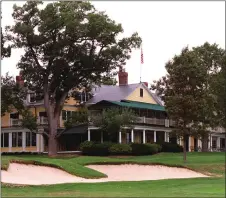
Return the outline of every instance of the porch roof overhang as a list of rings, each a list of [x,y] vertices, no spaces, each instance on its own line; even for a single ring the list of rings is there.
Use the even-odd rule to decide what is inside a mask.
[[[103,100],[99,102],[90,106],[90,109],[95,108],[95,106],[104,105],[113,105],[123,107],[131,108],[142,109],[146,109],[158,111],[164,111],[165,113],[165,107],[160,105],[156,104],[145,103],[132,101],[127,100],[115,101]]]
[[[76,125],[72,127],[67,129],[67,128],[65,129],[61,129],[63,130],[58,131],[58,135],[62,135],[77,134],[85,134],[87,132],[88,128],[88,124],[78,124],[80,125]]]

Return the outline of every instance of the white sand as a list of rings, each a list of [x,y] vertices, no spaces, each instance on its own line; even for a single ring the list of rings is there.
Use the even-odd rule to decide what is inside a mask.
[[[1,182],[14,184],[37,185],[51,184],[70,183],[90,183],[97,182],[120,181],[131,181],[154,180],[166,179],[179,178],[187,178],[208,177],[208,176],[183,168],[178,168],[162,166],[144,165],[90,165],[86,167],[99,171],[109,176],[108,178],[94,179],[86,179],[79,177],[77,177],[58,169],[49,167],[32,165],[28,165],[13,163],[11,163],[7,171],[1,171]]]

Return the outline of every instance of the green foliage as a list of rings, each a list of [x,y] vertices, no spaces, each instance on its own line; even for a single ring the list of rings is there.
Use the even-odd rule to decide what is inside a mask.
[[[225,51],[217,46],[219,45],[206,43],[201,46],[190,49],[187,47],[182,50],[181,54],[176,56],[166,64],[167,75],[163,77],[152,85],[152,89],[156,91],[163,100],[168,114],[170,118],[176,121],[176,125],[173,133],[180,137],[184,137],[187,135],[193,135],[197,137],[206,137],[209,133],[208,129],[211,127],[216,126],[216,115],[213,113],[217,111],[216,102],[216,96],[210,88],[212,83],[213,76],[217,74],[223,65],[223,61],[225,58]]]
[[[104,109],[102,113],[98,115],[94,116],[91,116],[91,120],[95,126],[99,127],[104,133],[108,133],[109,135],[117,133],[120,131],[123,131],[123,127],[127,126],[128,127],[132,127],[132,122],[133,124],[136,120],[137,119],[135,114],[131,109],[125,108],[119,109],[121,108],[107,108],[109,109]]]
[[[94,142],[90,141],[85,141],[81,143],[79,147],[80,147],[80,150],[83,150],[84,147],[89,147],[93,146]]]
[[[64,125],[66,128],[70,128],[75,125],[80,124],[88,123],[88,110],[86,109],[82,109],[78,111],[72,113],[72,116],[67,119],[64,123]]]
[[[109,153],[109,146],[111,145],[107,144],[95,143],[91,145],[89,145],[87,144],[82,146],[82,152],[84,155],[97,156],[107,156]]]
[[[6,40],[6,36],[2,33],[2,27],[1,30],[1,59],[2,59],[6,57],[10,57],[11,55],[11,46],[10,45],[6,46],[5,45],[7,38]]]
[[[158,144],[144,144],[136,143],[132,143],[131,146],[132,150],[132,154],[135,155],[149,155],[156,154],[158,152],[159,148],[160,147],[156,145]]]
[[[112,155],[127,155],[131,154],[132,149],[130,145],[128,144],[113,144],[109,149],[109,153]]]
[[[175,152],[173,153],[179,152],[183,152],[183,147],[177,144],[175,144],[167,142],[164,142],[160,144],[161,148],[161,152]]]
[[[37,121],[37,117],[33,115],[33,113],[28,109],[23,109],[25,110],[21,111],[22,118],[21,121],[21,125],[23,128],[27,128],[28,129],[32,132],[36,132],[36,131],[38,127]]]
[[[117,84],[117,80],[113,77],[105,76],[103,76],[100,83],[98,84],[102,85],[100,84],[105,85],[116,85]]]
[[[18,64],[17,67],[22,70],[27,84],[31,90],[44,90],[45,94],[48,95],[50,100],[57,103],[55,109],[57,110],[68,95],[69,91],[75,88],[80,88],[98,82],[104,74],[109,74],[118,67],[124,65],[130,57],[131,49],[140,47],[141,39],[136,32],[131,37],[116,39],[123,31],[122,26],[109,18],[104,12],[97,11],[91,3],[79,1],[64,2],[64,1],[49,3],[43,8],[39,7],[42,1],[28,1],[22,6],[14,5],[13,17],[16,24],[7,28],[7,33],[15,48],[23,48],[25,52]]]
[[[12,14],[15,24],[6,28],[7,37],[13,44],[13,48],[23,48],[24,52],[16,67],[23,71],[23,77],[26,82],[26,86],[32,91],[38,92],[42,92],[44,96],[45,109],[49,118],[49,132],[51,137],[55,137],[57,133],[57,121],[59,117],[65,101],[68,97],[73,95],[72,90],[85,88],[98,83],[103,75],[112,74],[117,68],[125,65],[130,56],[132,49],[140,47],[141,39],[136,32],[129,37],[125,37],[119,38],[123,32],[122,25],[112,20],[103,12],[98,11],[90,2],[84,1],[62,1],[49,3],[45,6],[41,7],[42,1],[28,1],[22,6],[14,5]],[[49,144],[52,151],[48,151],[50,155],[55,155],[57,148],[57,138],[50,138]]]
[[[1,79],[1,116],[4,116],[6,112],[11,112],[13,108],[20,112],[24,109],[24,105],[23,100],[26,96],[26,90],[25,90],[17,84],[16,83],[12,76],[9,76],[7,72],[6,76],[2,76]]]

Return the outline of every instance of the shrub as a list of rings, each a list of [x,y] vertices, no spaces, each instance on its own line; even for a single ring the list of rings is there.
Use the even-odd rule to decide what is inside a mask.
[[[146,145],[148,150],[148,154],[155,154],[159,152],[160,152],[160,148],[162,147],[157,144],[144,144]]]
[[[161,144],[162,148],[162,150],[160,151],[165,152],[183,152],[183,147],[179,145],[174,143],[165,142]]]
[[[132,149],[130,145],[128,144],[113,144],[109,149],[109,153],[113,155],[124,155],[131,154]]]
[[[82,150],[83,150],[84,147],[89,147],[93,146],[94,142],[90,141],[85,141],[81,143],[79,147],[81,151]]]
[[[159,144],[155,144],[157,143],[151,145],[155,145],[157,147],[157,151],[158,153],[162,151],[162,146]]]
[[[36,152],[26,151],[28,152],[24,151],[20,151],[22,152],[2,152],[1,155],[38,155],[43,153]]]
[[[80,144],[80,148],[82,152],[84,155],[97,156],[105,156],[109,154],[108,150],[112,143],[107,142],[105,143],[95,143],[91,141],[86,141]]]

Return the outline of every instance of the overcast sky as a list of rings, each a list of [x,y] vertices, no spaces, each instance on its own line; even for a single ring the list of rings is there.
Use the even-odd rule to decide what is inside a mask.
[[[166,73],[164,64],[176,54],[180,53],[181,49],[187,45],[190,47],[201,45],[205,42],[216,43],[225,49],[225,2],[154,2],[148,1],[142,2],[138,1],[134,2],[112,2],[108,1],[104,2],[100,1],[98,2],[93,2],[97,9],[102,11],[106,11],[109,16],[117,22],[122,24],[124,31],[124,35],[128,36],[137,31],[143,40],[143,49],[144,63],[142,66],[142,81],[151,83],[153,80],[157,80]],[[133,50],[131,58],[127,63],[126,68],[129,74],[129,83],[138,83],[140,80],[140,50]],[[2,74],[8,72],[15,77],[18,73],[16,65],[24,51],[22,50],[13,50],[11,58],[5,58],[1,64],[1,70]],[[13,4],[22,4],[25,2],[17,1],[2,1],[2,27],[13,24],[12,13]]]

